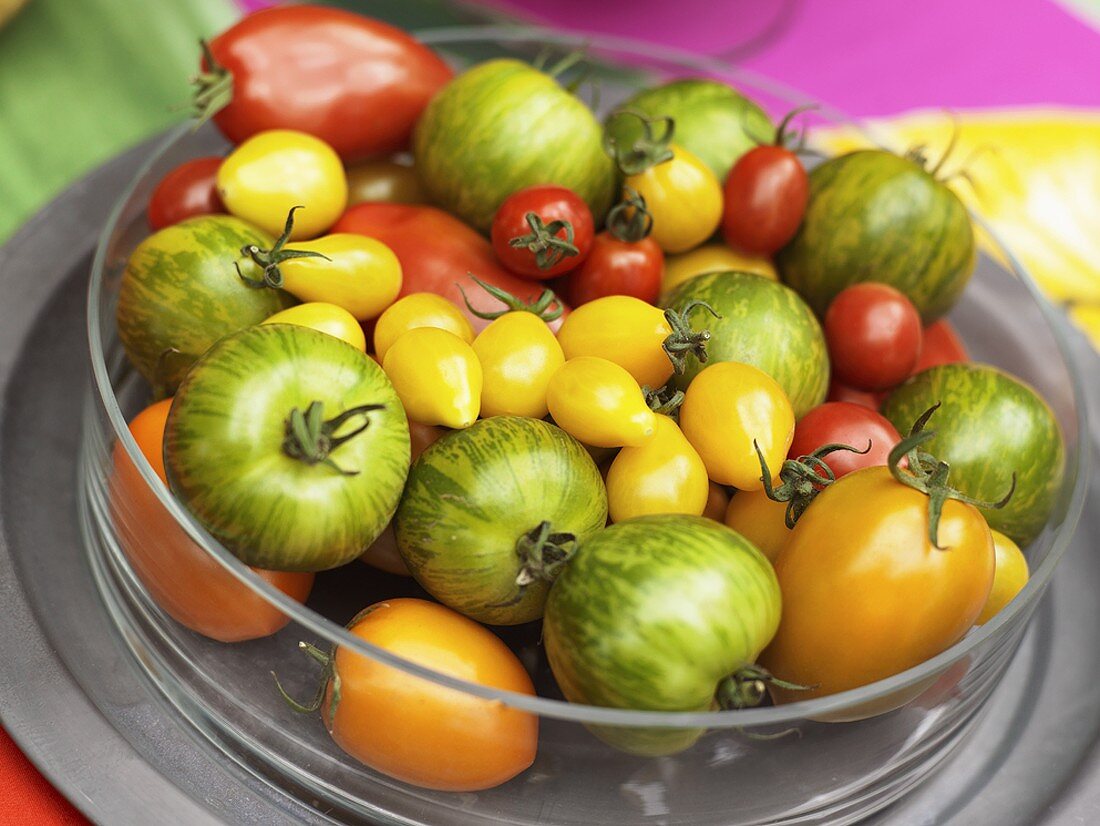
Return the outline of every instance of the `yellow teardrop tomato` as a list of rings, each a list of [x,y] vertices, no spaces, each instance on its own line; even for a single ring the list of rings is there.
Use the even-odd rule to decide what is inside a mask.
[[[634,297],[616,295],[601,298],[588,302],[574,309],[564,321],[558,332],[558,340],[567,360],[584,356],[594,356],[614,362],[631,374],[638,384],[656,388],[663,386],[673,374],[673,365],[661,346],[672,331],[662,310]]]
[[[1027,560],[1016,543],[1005,535],[995,530],[991,530],[995,553],[995,565],[993,583],[989,596],[975,624],[984,624],[1010,603],[1015,596],[1022,590],[1029,580],[1029,573]]]
[[[284,323],[311,328],[340,339],[365,353],[366,345],[365,336],[361,325],[347,310],[333,304],[318,302],[312,302],[295,306],[279,312],[264,320],[262,324],[273,324]]]
[[[752,366],[735,362],[721,362],[709,366],[699,373],[688,387],[680,411],[680,426],[705,463],[711,480],[743,490],[762,490],[760,461],[753,443],[758,445],[770,470],[778,474],[793,439],[795,419],[790,402],[780,386],[768,375]]]
[[[664,415],[656,415],[654,437],[642,446],[624,447],[611,464],[606,480],[610,519],[615,522],[650,514],[675,514],[702,515],[708,501],[709,483],[703,462],[672,419]]]
[[[703,516],[718,522],[723,522],[728,505],[730,501],[730,497],[725,488],[712,481],[709,484],[709,489],[707,503],[703,512]]]
[[[717,242],[707,244],[682,254],[667,257],[665,261],[666,265],[661,284],[661,300],[657,303],[664,304],[663,299],[682,283],[702,274],[721,271],[737,271],[753,273],[774,280],[779,280],[774,264],[768,256],[746,253],[732,248],[723,243]]]
[[[373,160],[360,163],[348,168],[346,172],[348,183],[348,206],[368,202],[404,203],[409,204],[426,204],[428,201],[414,168],[390,160]]]
[[[421,327],[409,331],[398,338],[388,350],[383,360],[383,368],[393,385],[411,421],[428,425],[440,425],[457,429],[472,426],[479,414],[482,385],[482,368],[471,346],[454,334],[437,328]]]
[[[399,293],[402,282],[402,269],[399,261],[390,248],[375,239],[355,234],[337,233],[304,242],[286,244],[285,249],[291,251],[306,250],[319,253],[325,257],[304,257],[287,259],[278,265],[282,278],[281,288],[303,301],[321,301],[341,306],[361,321],[373,319],[389,307]]]
[[[598,447],[640,446],[652,438],[656,428],[656,414],[649,408],[637,383],[627,371],[611,361],[594,357],[578,357],[567,361],[552,377],[546,393],[549,413],[560,427],[583,443]]]
[[[509,415],[543,418],[547,415],[547,389],[551,377],[566,361],[558,341],[542,319],[527,311],[508,312],[494,320],[475,338],[472,347],[482,365],[483,377],[481,412],[482,417]]]
[[[469,344],[475,339],[472,325],[455,304],[436,294],[422,292],[408,295],[398,300],[385,310],[376,321],[373,338],[376,357],[381,361],[398,337],[413,329],[427,327],[447,330]]]
[[[330,227],[344,211],[347,201],[347,181],[343,166],[336,152],[324,142],[308,134],[291,130],[272,130],[259,133],[240,144],[223,162],[216,176],[217,190],[229,213],[252,223],[276,237],[282,233],[288,212],[297,205],[304,207],[296,214],[291,240],[314,238]]]
[[[739,533],[755,545],[770,561],[774,562],[791,534],[785,523],[786,503],[772,501],[762,489],[737,492],[729,501],[724,520],[726,525]]]
[[[652,236],[666,253],[681,253],[696,247],[712,236],[720,223],[723,207],[723,193],[719,182],[712,171],[698,157],[681,147],[672,145],[673,158],[650,167],[641,173],[627,177],[624,184],[642,194],[653,220]]]

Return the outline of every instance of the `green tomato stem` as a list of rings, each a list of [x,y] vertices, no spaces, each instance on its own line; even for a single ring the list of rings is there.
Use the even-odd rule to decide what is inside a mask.
[[[643,114],[630,110],[619,110],[611,115],[611,123],[622,117],[633,117],[641,123],[642,135],[629,146],[623,146],[614,138],[610,129],[605,129],[603,143],[605,152],[612,158],[623,175],[628,176],[640,174],[654,166],[671,160],[674,156],[670,146],[675,129],[675,121],[670,117],[650,118]],[[654,127],[661,124],[659,132]]]
[[[579,255],[579,250],[574,244],[574,229],[570,221],[558,220],[546,224],[537,213],[530,211],[525,214],[525,219],[531,231],[524,235],[514,237],[509,240],[509,246],[518,249],[526,249],[533,254],[539,270],[548,270],[565,258]],[[565,238],[558,237],[559,232],[565,232]]]
[[[653,226],[653,218],[647,207],[644,196],[631,187],[623,186],[623,199],[609,211],[605,223],[607,231],[616,239],[625,243],[638,243],[649,235]]]
[[[677,311],[671,308],[665,310],[664,317],[672,331],[662,344],[662,348],[670,360],[677,375],[682,375],[686,368],[686,358],[689,353],[694,355],[700,363],[706,363],[708,356],[706,345],[712,334],[707,330],[696,331],[691,327],[689,315],[697,307],[702,307],[718,319],[723,318],[711,305],[701,300],[693,300]]]
[[[241,270],[239,262],[234,262],[239,276],[248,286],[258,288],[282,288],[284,281],[279,265],[288,260],[299,258],[321,258],[327,261],[332,260],[320,252],[304,250],[287,250],[283,248],[289,240],[293,229],[293,219],[295,211],[304,207],[297,204],[289,210],[282,235],[275,242],[270,250],[264,250],[256,245],[246,245],[241,248],[241,256],[251,260],[262,269],[262,278],[256,279],[245,276]]]
[[[204,123],[226,107],[232,100],[234,88],[232,73],[218,62],[213,55],[208,42],[201,38],[199,42],[207,68],[199,73],[190,81],[195,88],[191,102],[196,122],[194,129],[198,129]]]
[[[296,407],[291,410],[285,422],[285,433],[282,451],[290,457],[311,465],[322,463],[347,476],[357,475],[359,471],[342,469],[331,458],[330,454],[343,444],[366,430],[371,423],[367,414],[376,410],[384,409],[384,405],[376,404],[361,405],[350,409],[327,421],[323,420],[323,402],[315,399],[304,412]],[[354,416],[364,416],[362,424],[349,433],[339,436],[335,434],[343,424]]]
[[[860,450],[851,445],[835,443],[821,446],[810,454],[783,461],[778,476],[781,484],[775,486],[773,476],[758,444],[755,439],[753,445],[760,463],[764,493],[773,501],[786,503],[785,524],[788,529],[793,529],[798,520],[821,490],[835,482],[836,477],[831,468],[823,461],[823,457],[835,451],[844,450],[862,455],[870,451],[872,444],[870,439],[865,449]]]
[[[479,287],[505,305],[505,309],[498,311],[481,311],[474,308],[471,304],[464,288],[459,284],[459,289],[469,312],[479,318],[493,320],[514,311],[525,311],[533,313],[545,322],[554,321],[562,315],[564,308],[557,296],[552,290],[546,288],[534,302],[525,302],[502,288],[489,284],[471,273],[466,273]]]

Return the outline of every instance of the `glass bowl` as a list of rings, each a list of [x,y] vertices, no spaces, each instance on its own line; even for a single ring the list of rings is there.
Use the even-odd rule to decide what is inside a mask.
[[[93,266],[88,303],[88,329],[94,379],[86,405],[80,472],[82,525],[95,578],[122,637],[151,682],[201,736],[272,787],[336,818],[407,824],[765,824],[845,823],[860,819],[899,798],[944,763],[982,715],[1072,535],[1084,500],[1088,447],[1082,387],[1055,314],[1008,252],[981,256],[972,283],[951,316],[975,359],[999,365],[1032,384],[1051,404],[1066,437],[1068,464],[1057,507],[1043,533],[1026,549],[1033,575],[1023,592],[996,617],[935,658],[887,680],[825,698],[742,711],[671,714],[571,705],[562,699],[548,670],[537,625],[495,629],[531,672],[540,696],[510,694],[458,680],[396,657],[349,634],[342,626],[362,608],[383,598],[424,595],[413,581],[358,564],[319,575],[305,606],[246,567],[208,535],[167,492],[138,450],[125,422],[147,403],[150,392],[123,358],[114,319],[120,276],[130,252],[148,232],[144,210],[153,186],[168,170],[189,157],[225,152],[226,144],[212,128],[174,132],[141,171],[107,221]],[[407,785],[365,767],[343,753],[329,737],[318,715],[303,716],[290,709],[274,688],[273,670],[293,696],[312,696],[319,669],[296,650],[301,639],[323,647],[340,645],[446,689],[521,709],[539,717],[539,753],[531,768],[500,787],[477,793],[436,792]],[[477,27],[424,32],[420,34],[458,67],[495,56],[534,57],[543,50],[587,49],[602,112],[637,87],[682,76],[708,76],[732,83],[777,115],[807,101],[783,86],[705,58],[610,37],[583,39],[529,28]],[[618,752],[589,733],[588,725],[667,728],[700,727],[708,731],[692,748],[672,757],[644,758]],[[195,604],[201,613],[247,617],[259,639],[246,640],[194,621]],[[808,116],[819,124],[846,124],[841,114],[821,106]],[[1055,364],[1031,354],[1053,350],[1063,355]]]

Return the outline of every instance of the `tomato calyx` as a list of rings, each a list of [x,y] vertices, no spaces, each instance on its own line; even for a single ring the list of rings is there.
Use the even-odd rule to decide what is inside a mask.
[[[535,211],[530,211],[525,214],[525,219],[531,231],[529,233],[511,238],[508,243],[512,248],[528,250],[534,256],[536,264],[540,270],[548,270],[555,266],[566,257],[573,257],[579,254],[579,249],[574,243],[574,229],[570,221],[556,220],[547,224]],[[559,237],[560,232],[564,232],[564,237]]]
[[[231,102],[234,89],[232,73],[215,59],[208,43],[205,39],[200,39],[199,43],[202,53],[205,68],[191,79],[191,83],[195,88],[192,99],[193,114],[196,120],[195,130],[223,109]]]
[[[924,430],[925,426],[942,403],[938,402],[919,416],[907,435],[893,448],[888,457],[888,467],[895,480],[928,496],[929,500],[929,516],[928,537],[931,544],[938,550],[948,550],[938,544],[938,528],[945,502],[951,499],[975,506],[981,509],[1000,509],[1006,506],[1016,490],[1017,474],[1013,472],[1009,491],[998,501],[986,501],[973,498],[950,486],[948,482],[950,470],[949,464],[919,449],[921,445],[935,437],[935,431]],[[908,466],[903,469],[900,464],[904,458]]]
[[[772,145],[786,149],[798,155],[805,149],[806,139],[806,129],[805,125],[796,129],[791,128],[793,120],[796,116],[805,112],[814,110],[818,108],[817,104],[810,103],[799,106],[791,110],[785,115],[776,128],[775,136]]]
[[[812,452],[783,462],[778,474],[781,485],[775,486],[773,476],[758,444],[755,439],[753,444],[758,456],[761,468],[761,479],[765,494],[773,501],[786,503],[785,524],[788,529],[793,529],[798,520],[819,493],[836,480],[835,471],[822,459],[830,453],[842,450],[862,455],[868,453],[873,445],[869,439],[867,447],[861,450],[847,444],[835,443],[823,445]]]
[[[616,164],[622,174],[628,176],[640,174],[653,167],[671,160],[675,156],[670,147],[675,128],[675,120],[668,116],[651,118],[632,110],[623,109],[615,112],[611,117],[611,123],[621,117],[634,117],[641,123],[642,133],[630,146],[624,146],[615,139],[610,130],[605,129],[603,141],[604,150]]]
[[[645,239],[651,232],[653,225],[653,218],[647,208],[644,196],[631,187],[624,187],[622,200],[609,211],[605,223],[608,233],[616,239],[625,243],[637,243]]]
[[[655,413],[671,417],[675,417],[685,397],[685,393],[668,385],[655,389],[646,385],[641,388],[647,405]]]
[[[293,218],[295,211],[304,207],[300,204],[289,209],[283,233],[269,250],[264,250],[255,244],[243,246],[240,251],[242,257],[247,258],[261,268],[263,277],[256,279],[245,275],[240,268],[239,261],[234,263],[239,276],[248,286],[255,288],[282,288],[284,281],[279,265],[288,260],[299,258],[322,258],[327,261],[332,260],[322,253],[306,250],[291,250],[283,249],[290,238],[293,228]]]
[[[332,460],[330,454],[341,445],[365,431],[371,425],[368,413],[385,408],[380,404],[368,404],[351,408],[327,421],[323,419],[323,402],[315,400],[303,411],[297,407],[293,408],[285,421],[285,435],[282,449],[286,455],[310,465],[325,464],[345,476],[356,476],[360,471],[343,469]],[[338,437],[336,433],[343,424],[354,416],[363,416],[363,423],[350,432]]]
[[[313,714],[321,708],[328,686],[332,683],[332,693],[325,721],[330,734],[334,724],[335,713],[341,697],[341,683],[339,674],[335,670],[335,646],[327,653],[313,645],[304,641],[300,641],[297,648],[323,666],[318,687],[314,696],[308,703],[301,703],[290,696],[285,690],[275,671],[270,672],[281,698],[294,711],[303,714]]]
[[[544,520],[534,528],[520,536],[516,543],[515,550],[521,564],[515,580],[516,592],[510,599],[494,605],[493,607],[507,607],[515,604],[522,600],[528,586],[538,581],[553,582],[577,549],[577,538],[575,534],[567,532],[553,532],[550,521]]]
[[[759,665],[751,664],[744,666],[725,678],[718,684],[715,694],[715,699],[719,707],[724,710],[739,710],[758,706],[765,697],[768,685],[774,685],[781,688],[796,691],[808,690],[814,687],[796,684],[778,678]]]
[[[525,302],[502,288],[490,284],[469,273],[467,274],[478,286],[505,305],[505,309],[497,311],[483,311],[475,309],[471,304],[463,287],[459,284],[459,289],[469,312],[481,319],[494,320],[511,312],[520,311],[531,312],[545,322],[552,322],[562,315],[564,308],[558,296],[549,288],[544,289],[533,302]]]
[[[717,319],[723,318],[715,309],[703,300],[692,300],[679,310],[671,308],[665,310],[664,317],[671,330],[670,334],[663,341],[662,348],[673,365],[674,372],[678,375],[682,375],[686,368],[686,358],[689,353],[694,355],[700,363],[706,363],[708,359],[707,344],[711,336],[709,330],[695,331],[690,324],[689,315],[697,307],[702,307]]]

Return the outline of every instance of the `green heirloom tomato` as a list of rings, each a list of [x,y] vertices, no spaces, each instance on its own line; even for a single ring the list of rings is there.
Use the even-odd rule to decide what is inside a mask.
[[[131,255],[121,280],[117,316],[118,332],[126,354],[144,378],[170,395],[191,365],[220,337],[256,323],[297,302],[281,290],[251,287],[240,275],[260,279],[258,267],[242,257],[241,246],[255,245],[268,250],[274,241],[269,235],[242,220],[225,214],[192,218],[160,230],[144,240]]]
[[[499,415],[479,422],[467,429],[449,433],[426,449],[414,464],[394,523],[399,550],[414,577],[438,600],[478,621],[509,626],[542,617],[548,586],[573,547],[606,524],[607,500],[600,472],[583,446],[561,429],[542,420]]]
[[[820,324],[806,303],[790,288],[771,279],[747,272],[719,272],[700,275],[679,285],[662,303],[668,308],[682,308],[693,302],[706,302],[721,318],[716,317],[700,304],[688,316],[693,329],[710,331],[711,337],[707,343],[708,363],[731,361],[749,364],[769,374],[787,394],[797,419],[825,400],[829,383],[829,362],[826,344]],[[687,353],[685,361],[685,372],[673,380],[683,390],[704,367],[693,354]]]
[[[695,712],[713,710],[719,703],[716,696],[745,673],[778,629],[781,601],[779,586],[771,564],[753,544],[729,528],[703,516],[663,515],[638,517],[610,526],[584,542],[553,585],[546,607],[544,638],[548,659],[557,682],[569,701],[625,709]],[[651,755],[671,754],[688,747],[703,733],[701,729],[594,727],[592,731],[612,745],[633,753]]]
[[[507,197],[520,190],[537,184],[555,184],[572,190],[587,203],[598,226],[613,198],[616,175],[613,163],[602,147],[602,126],[582,101],[558,84],[555,78],[516,59],[496,59],[475,66],[448,83],[432,100],[421,117],[414,134],[415,169],[433,201],[485,233],[489,230],[497,208]]]
[[[164,456],[170,487],[202,525],[245,563],[270,570],[318,571],[336,567],[359,557],[387,525],[397,506],[410,462],[410,437],[404,410],[380,366],[368,355],[334,337],[302,326],[275,324],[249,328],[221,340],[196,363],[176,392],[166,426]]]
[[[937,434],[923,449],[949,464],[951,484],[971,497],[996,502],[1008,492],[1015,472],[1017,485],[1009,502],[1001,509],[982,509],[989,526],[1024,545],[1036,537],[1051,514],[1063,477],[1065,459],[1063,438],[1059,424],[1049,406],[1030,386],[992,366],[969,363],[950,363],[923,371],[892,392],[881,411],[903,434],[922,413],[936,403],[941,403],[931,427]]]

